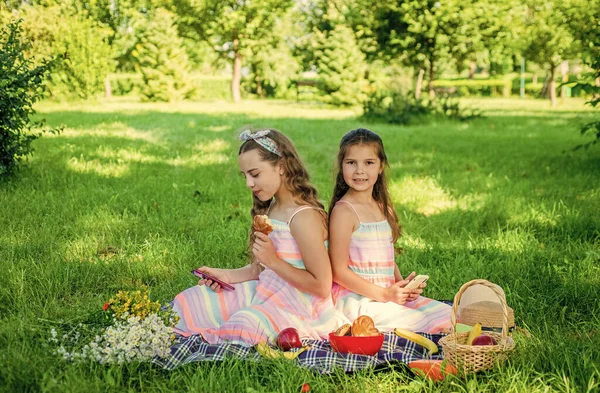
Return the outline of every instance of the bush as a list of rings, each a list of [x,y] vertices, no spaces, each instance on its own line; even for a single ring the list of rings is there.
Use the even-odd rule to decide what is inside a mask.
[[[230,91],[231,77],[227,76],[211,76],[195,74],[190,74],[188,79],[193,88],[193,94],[189,98],[192,100],[229,100],[231,93]],[[111,84],[113,95],[119,96],[132,95],[139,95],[144,85],[144,81],[141,73],[118,73],[110,75],[109,79]]]
[[[123,96],[131,94],[139,94],[143,85],[143,80],[141,74],[129,73],[119,73],[110,75],[109,78],[113,95],[119,96]]]
[[[383,121],[387,123],[408,125],[429,115],[430,111],[424,100],[415,98],[413,93],[404,94],[394,91],[379,91],[370,95],[363,105],[363,117],[367,120]]]
[[[23,56],[29,45],[22,40],[22,32],[19,21],[10,23],[0,31],[0,177],[6,177],[14,172],[18,164],[22,159],[33,151],[31,143],[42,134],[30,132],[32,128],[41,126],[43,122],[32,123],[30,119],[35,112],[31,106],[43,95],[43,81],[53,65],[54,61],[43,61],[37,66],[32,66],[32,61]]]
[[[461,80],[437,80],[434,82],[436,91],[443,94],[452,94],[458,96],[493,96],[500,95],[507,97],[510,95],[512,83],[511,79],[463,79]]]
[[[51,77],[46,80],[48,95],[57,98],[70,98],[75,97],[85,99],[103,91],[105,78],[114,69],[116,64],[113,58],[113,52],[107,40],[111,30],[83,14],[73,15],[65,8],[60,6],[42,7],[23,6],[18,12],[18,16],[23,19],[22,26],[24,36],[31,44],[25,53],[32,61],[34,65],[40,65],[33,56],[39,56],[43,58],[60,58],[53,69]]]
[[[383,121],[388,123],[405,125],[419,123],[423,122],[432,117],[441,117],[455,120],[464,121],[482,117],[481,111],[474,109],[461,107],[457,100],[446,96],[438,97],[435,101],[430,101],[414,98],[414,93],[411,92],[403,93],[395,91],[379,91],[369,96],[368,100],[363,105],[363,117],[367,120]]]

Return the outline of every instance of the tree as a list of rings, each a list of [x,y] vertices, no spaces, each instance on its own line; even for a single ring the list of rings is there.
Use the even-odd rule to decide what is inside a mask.
[[[28,48],[28,43],[23,41],[21,28],[18,21],[9,24],[0,31],[0,177],[5,177],[13,173],[22,159],[33,151],[31,144],[41,134],[31,133],[32,128],[39,127],[42,122],[34,123],[30,119],[35,112],[31,106],[42,96],[43,88],[43,80],[51,69],[53,62],[45,60],[36,66],[24,54]]]
[[[48,7],[33,6],[23,6],[13,12],[24,20],[22,24],[24,34],[32,44],[26,54],[32,58],[35,65],[35,57],[47,58],[60,56],[60,60],[55,66],[51,80],[47,82],[49,86],[49,93],[55,96],[74,96],[85,99],[103,90],[104,78],[114,69],[115,64],[112,58],[112,51],[108,42],[108,31],[105,26],[87,17],[85,12],[74,15],[71,8],[56,5]],[[59,19],[64,23],[56,23]]]
[[[172,0],[174,8],[179,17],[179,25],[181,34],[192,39],[199,39],[207,42],[221,55],[230,59],[232,66],[232,74],[231,89],[233,101],[238,103],[241,99],[240,85],[244,57],[251,55],[250,48],[261,48],[257,44],[273,34],[276,21],[284,15],[293,3],[293,0],[206,0],[202,1],[186,0]]]
[[[136,68],[142,75],[144,85],[141,92],[143,100],[152,101],[174,101],[189,97],[193,90],[188,86],[189,74],[188,58],[183,45],[182,39],[178,35],[173,16],[170,12],[162,8],[158,8],[146,16],[142,16],[137,28],[136,34],[138,38],[133,55],[136,60]]]
[[[581,50],[580,41],[575,38],[566,22],[567,18],[567,10],[577,5],[570,0],[559,1],[551,0],[531,0],[527,3],[528,11],[526,19],[527,33],[527,46],[524,52],[525,58],[544,66],[548,72],[548,89],[552,107],[556,105],[556,69],[563,61],[579,57]]]
[[[331,31],[317,32],[314,52],[319,78],[318,87],[328,96],[327,100],[334,105],[353,105],[362,103],[367,97],[362,90],[366,65],[363,53],[359,49],[354,37],[353,31],[349,27],[338,25]]]
[[[583,62],[591,68],[591,72],[582,75],[573,86],[574,91],[580,90],[592,96],[585,104],[600,109],[600,33],[600,4],[596,4],[596,7],[591,6],[584,0],[573,0],[574,6],[565,10],[571,31],[575,38],[581,41],[582,55]],[[581,135],[592,135],[596,138],[592,141],[584,144],[578,145],[575,149],[583,147],[587,148],[592,145],[600,142],[600,120],[596,120],[582,126],[581,131]]]

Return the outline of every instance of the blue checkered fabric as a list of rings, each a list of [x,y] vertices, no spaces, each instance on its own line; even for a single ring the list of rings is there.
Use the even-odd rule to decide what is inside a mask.
[[[383,344],[379,352],[374,356],[336,353],[331,347],[329,341],[303,340],[303,345],[309,345],[310,349],[302,353],[294,360],[299,366],[308,368],[320,373],[326,374],[331,372],[338,367],[346,372],[352,372],[367,368],[384,366],[394,363],[408,363],[415,360],[427,358],[432,359],[442,359],[441,350],[433,356],[429,356],[427,350],[413,342],[400,337],[393,333],[386,333]],[[237,344],[209,344],[197,335],[187,337],[178,336],[171,350],[171,354],[165,358],[155,358],[153,362],[167,369],[173,369],[187,363],[202,361],[219,361],[232,358],[244,359],[250,361],[258,361],[262,359],[254,347],[247,347]],[[443,335],[422,334],[436,343]]]

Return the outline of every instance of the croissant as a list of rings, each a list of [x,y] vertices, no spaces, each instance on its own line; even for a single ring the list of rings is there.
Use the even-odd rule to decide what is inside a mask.
[[[366,315],[362,315],[355,319],[353,323],[351,328],[352,336],[362,337],[367,336],[375,336],[380,334],[380,331],[376,328],[373,319]]]
[[[264,215],[255,215],[253,219],[252,231],[255,232],[260,232],[266,235],[268,235],[272,232],[273,228],[269,219],[268,216]]]
[[[349,324],[345,324],[343,325],[335,331],[334,335],[339,336],[343,336],[350,335],[351,325]]]

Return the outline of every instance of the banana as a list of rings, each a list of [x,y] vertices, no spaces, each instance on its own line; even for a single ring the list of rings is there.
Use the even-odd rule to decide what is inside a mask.
[[[284,358],[290,360],[297,358],[301,353],[309,349],[311,346],[305,346],[299,350],[294,352],[284,352],[273,348],[268,345],[267,342],[261,342],[256,345],[257,352],[263,357],[269,359],[277,359]]]
[[[414,342],[417,344],[422,346],[428,350],[430,354],[434,354],[438,352],[438,346],[434,342],[427,338],[423,336],[408,330],[400,328],[395,328],[395,334],[406,339]]]
[[[480,323],[476,323],[473,327],[468,336],[468,338],[466,344],[468,345],[472,345],[474,339],[480,335],[482,331],[482,327]]]

